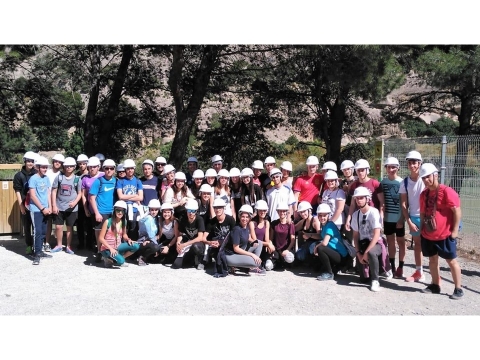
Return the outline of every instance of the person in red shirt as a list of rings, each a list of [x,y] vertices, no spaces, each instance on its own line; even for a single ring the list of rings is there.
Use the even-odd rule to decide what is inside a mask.
[[[456,239],[458,234],[461,217],[460,200],[458,195],[453,189],[438,182],[438,170],[432,163],[424,163],[420,169],[420,176],[425,186],[425,188],[420,195],[421,250],[424,256],[429,258],[429,267],[433,282],[421,291],[425,293],[436,294],[440,294],[440,280],[438,260],[439,256],[447,261],[451,271],[453,280],[455,287],[454,291],[450,298],[457,300],[463,298],[464,293],[461,287],[461,270],[456,258]]]
[[[317,156],[308,156],[306,163],[308,172],[307,175],[304,175],[297,178],[294,183],[293,189],[297,202],[297,204],[303,201],[306,201],[310,203],[313,209],[317,209],[319,198],[319,194],[321,190],[321,187],[324,182],[324,178],[322,174],[317,173],[319,162]]]

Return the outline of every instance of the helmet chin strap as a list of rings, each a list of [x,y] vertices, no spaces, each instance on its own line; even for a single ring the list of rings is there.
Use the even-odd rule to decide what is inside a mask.
[[[366,206],[368,205],[369,200],[370,199],[366,198],[367,199],[364,205],[359,207],[361,208],[362,209]]]

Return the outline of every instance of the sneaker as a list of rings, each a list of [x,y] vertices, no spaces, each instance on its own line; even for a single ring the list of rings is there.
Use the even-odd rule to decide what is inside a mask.
[[[199,263],[197,266],[197,270],[203,270],[205,269],[205,265],[203,263]]]
[[[394,278],[398,279],[402,279],[403,277],[403,268],[398,267],[395,272],[394,274]]]
[[[50,250],[51,253],[54,253],[59,252],[63,250],[63,247],[61,246],[57,246]],[[45,249],[44,251],[46,251]]]
[[[95,256],[95,263],[100,263],[102,260],[102,255],[99,251]]]
[[[235,275],[235,274],[237,270],[235,267],[228,267],[228,273],[234,275]]]
[[[112,268],[114,263],[111,259],[107,258],[103,258],[104,266],[106,268]]]
[[[380,285],[379,281],[376,280],[372,280],[370,290],[376,292],[380,291]]]
[[[31,255],[33,254],[33,250],[32,246],[27,246],[26,251],[26,255]]]
[[[51,247],[50,247],[49,243],[44,243],[42,247],[42,251],[46,252],[50,252],[51,251]]]
[[[128,267],[129,266],[127,262],[126,261],[120,265],[119,264],[115,264],[115,266],[120,267]]]
[[[249,274],[264,276],[266,275],[266,270],[262,269],[258,267],[254,267],[256,268],[251,268],[249,272]]]
[[[455,289],[452,295],[450,295],[450,299],[457,300],[459,300],[463,298],[464,294],[463,290],[460,288],[455,288]]]
[[[433,294],[440,294],[441,290],[440,286],[436,284],[430,284],[425,288],[421,290],[422,293]]]
[[[144,257],[143,256],[139,256],[137,260],[138,264],[138,266],[145,266],[148,264],[145,261]]]
[[[425,275],[417,270],[411,275],[412,276],[406,278],[405,281],[410,282],[421,282],[425,281]]]
[[[40,256],[36,255],[34,258],[33,263],[31,264],[35,265],[39,265],[40,263]]]
[[[272,261],[269,258],[267,261],[266,259],[265,265],[265,269],[268,271],[272,270],[274,266]]]
[[[37,254],[40,258],[53,258],[53,256],[45,253],[46,252],[39,252],[41,253]]]
[[[388,270],[390,271],[385,272],[380,276],[385,277],[386,280],[389,280],[393,278],[393,274],[392,270]]]
[[[329,273],[322,273],[321,275],[317,277],[317,280],[322,281],[334,280],[334,275]]]
[[[65,249],[65,252],[68,254],[74,254],[74,253],[71,249],[71,248],[67,246]]]

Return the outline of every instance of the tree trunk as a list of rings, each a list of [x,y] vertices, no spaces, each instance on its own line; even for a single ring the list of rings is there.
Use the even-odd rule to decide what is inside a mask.
[[[128,72],[128,68],[134,53],[134,47],[131,45],[124,45],[122,48],[122,59],[117,72],[109,101],[106,115],[100,125],[100,132],[99,132],[104,140],[99,142],[99,150],[106,156],[111,156],[109,149],[111,148],[111,138],[113,135],[112,131],[114,127],[115,118],[118,112],[123,88]]]
[[[89,98],[85,120],[84,129],[84,149],[85,153],[89,156],[93,156],[95,153],[94,136],[95,122],[95,118],[97,110],[98,101],[100,90],[100,69],[101,63],[99,46],[97,46],[93,57],[92,66],[93,70],[91,75],[92,75],[93,84],[90,90]]]
[[[194,81],[193,92],[186,108],[183,89],[184,46],[173,46],[173,61],[168,82],[174,101],[176,112],[176,130],[169,158],[169,163],[173,165],[176,169],[180,169],[185,159],[189,138],[194,126],[203,102],[205,96],[212,72],[216,65],[220,52],[224,46],[216,46],[208,45],[203,48],[202,57],[199,67],[194,75],[193,83]]]
[[[341,144],[342,137],[343,131],[343,126],[345,118],[346,110],[345,96],[350,90],[342,89],[332,109],[330,125],[328,129],[328,133],[329,143],[327,146],[326,160],[334,162],[339,165],[340,164]]]

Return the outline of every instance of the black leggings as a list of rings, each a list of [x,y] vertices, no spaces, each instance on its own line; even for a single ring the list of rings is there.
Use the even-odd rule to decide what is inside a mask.
[[[198,264],[202,262],[204,254],[205,248],[205,244],[202,242],[198,242],[193,244],[187,252],[181,257],[177,257],[170,268],[174,268],[172,269],[185,268],[190,267],[196,265],[195,259]]]
[[[150,241],[147,243],[141,243],[140,246],[139,250],[135,251],[138,256],[143,256],[145,260],[150,259],[148,258],[155,256],[156,252],[160,250],[161,245],[157,245]]]
[[[320,245],[317,249],[318,256],[313,256],[318,262],[320,266],[320,272],[325,273],[333,274],[332,264],[336,265],[340,265],[342,262],[342,258],[340,254],[336,251],[332,249],[327,246]]]

